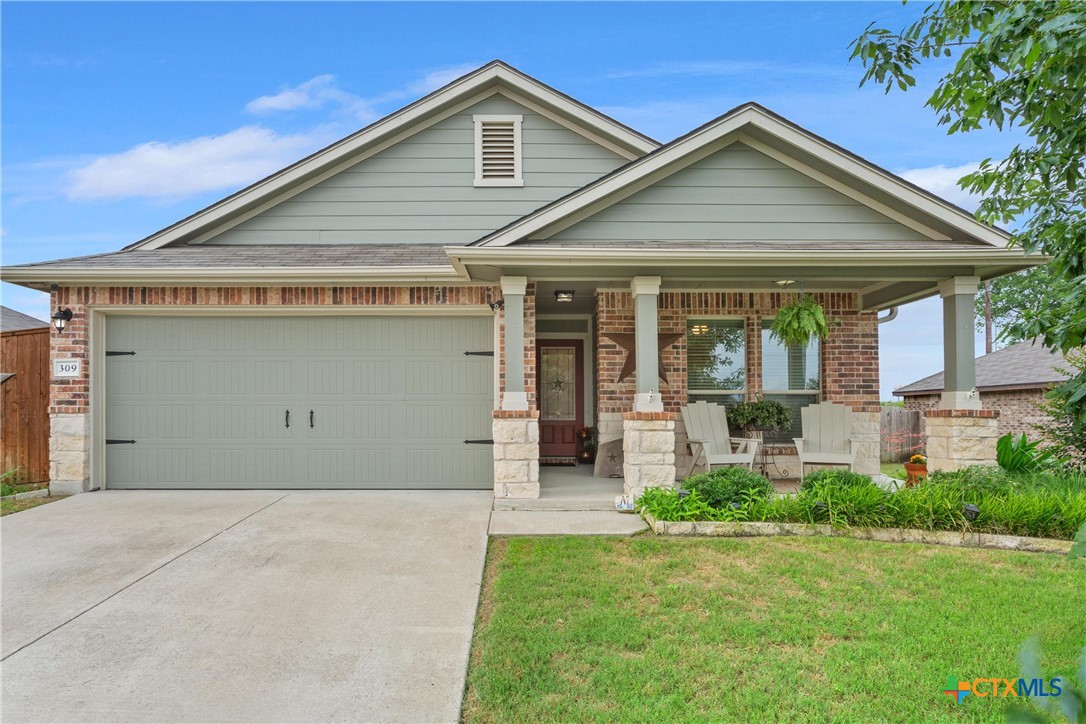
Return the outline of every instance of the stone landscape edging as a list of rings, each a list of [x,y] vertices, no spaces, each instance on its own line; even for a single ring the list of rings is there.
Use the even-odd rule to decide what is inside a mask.
[[[6,501],[13,500],[17,501],[27,499],[42,497],[47,497],[49,494],[49,488],[42,488],[34,490],[21,492],[7,496],[3,496],[0,500]]]
[[[910,543],[1062,554],[1068,554],[1073,541],[962,531],[935,531],[894,528],[837,528],[824,524],[780,523],[776,522],[729,522],[709,521],[687,522],[659,521],[646,512],[643,516],[653,534],[675,536],[718,537],[816,536],[848,538],[881,542]]]

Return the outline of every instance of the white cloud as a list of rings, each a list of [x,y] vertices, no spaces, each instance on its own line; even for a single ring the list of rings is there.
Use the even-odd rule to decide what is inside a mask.
[[[285,89],[276,94],[263,96],[249,102],[246,106],[247,111],[254,114],[265,114],[303,109],[317,109],[330,104],[364,122],[373,120],[377,115],[372,108],[370,102],[360,96],[344,91],[335,85],[336,77],[330,74],[324,74],[315,77],[299,85]]]
[[[224,134],[177,142],[149,142],[120,153],[101,157],[69,172],[66,193],[70,198],[83,200],[140,197],[177,199],[209,191],[241,187],[277,170],[327,142],[327,132],[320,128],[304,134],[282,135],[261,126],[246,126]]]
[[[426,95],[477,68],[478,64],[462,64],[430,72],[419,80],[409,85],[407,89],[408,94]]]
[[[980,203],[980,197],[965,191],[958,185],[958,180],[965,175],[974,171],[979,167],[979,163],[968,163],[963,165],[950,167],[943,165],[912,169],[898,172],[901,177],[971,212],[976,210]]]

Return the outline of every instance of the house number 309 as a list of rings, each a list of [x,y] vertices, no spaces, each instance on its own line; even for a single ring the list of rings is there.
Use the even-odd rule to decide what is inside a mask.
[[[54,360],[53,367],[54,377],[63,378],[70,378],[79,377],[81,373],[81,360],[77,359],[69,359],[65,360]]]

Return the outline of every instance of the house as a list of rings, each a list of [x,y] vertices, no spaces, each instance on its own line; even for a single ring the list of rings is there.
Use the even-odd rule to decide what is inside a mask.
[[[49,357],[50,353],[49,324],[7,307],[0,306],[0,473],[12,473],[9,482],[20,483],[45,482],[49,480]]]
[[[998,424],[998,435],[1026,433],[1030,437],[1036,437],[1036,426],[1050,422],[1051,418],[1037,407],[1047,391],[1069,378],[1065,371],[1070,366],[1059,352],[1043,347],[1038,339],[1012,345],[977,358],[975,362],[976,376],[975,382],[980,401],[985,408],[999,411]],[[944,387],[944,374],[940,372],[895,389],[893,395],[902,397],[907,410],[925,411],[937,407]]]
[[[541,461],[575,456],[579,428],[593,428],[599,437],[601,474],[621,474],[627,491],[673,482],[687,447],[675,413],[692,398],[728,402],[761,394],[797,408],[824,399],[852,407],[862,470],[878,470],[878,311],[938,293],[943,297],[948,379],[937,424],[951,430],[962,417],[993,419],[973,401],[972,298],[980,281],[1044,262],[1009,246],[1010,235],[751,102],[663,145],[497,60],[250,187],[117,252],[2,269],[4,280],[51,292],[54,311],[72,315],[64,331],[52,333],[52,358],[70,370],[51,384],[53,486],[70,492],[101,488],[493,488],[497,497],[537,497]],[[830,339],[805,349],[785,349],[772,342],[766,328],[776,310],[801,292],[816,296],[835,323]],[[786,460],[795,425],[773,441],[780,460]]]

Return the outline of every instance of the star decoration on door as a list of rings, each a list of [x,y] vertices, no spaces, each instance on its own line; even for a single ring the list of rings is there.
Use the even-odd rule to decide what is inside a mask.
[[[628,352],[618,380],[620,383],[634,373],[636,365],[636,335],[632,333],[614,333],[604,335]],[[659,333],[658,338],[658,347],[659,353],[658,364],[659,376],[664,382],[669,383],[662,357],[662,352],[684,336],[683,334],[667,333]]]

